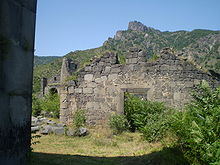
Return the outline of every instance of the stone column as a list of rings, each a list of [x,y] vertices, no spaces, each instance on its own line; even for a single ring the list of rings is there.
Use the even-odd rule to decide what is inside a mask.
[[[0,0],[0,165],[25,165],[26,155],[30,148],[31,130],[31,108],[32,86],[33,60],[35,28],[36,8],[36,0]]]

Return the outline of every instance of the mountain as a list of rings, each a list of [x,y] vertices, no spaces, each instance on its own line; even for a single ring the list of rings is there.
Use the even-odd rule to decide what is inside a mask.
[[[182,56],[206,69],[210,70],[210,69],[220,73],[220,31],[215,31],[198,29],[191,31],[162,32],[158,30],[144,26],[142,23],[135,21],[129,23],[128,30],[122,31],[118,31],[114,37],[115,38],[110,38],[105,42],[103,46],[105,49],[114,50],[122,56],[126,53],[128,47],[132,47],[132,46],[140,48],[147,51],[147,56],[149,57],[159,54],[160,50],[165,47],[172,47],[175,53]]]
[[[65,57],[73,59],[81,68],[86,64],[90,62],[92,58],[99,57],[103,55],[107,52],[113,52],[117,54],[119,59],[124,59],[126,53],[129,47],[136,47],[146,51],[147,53],[146,60],[152,57],[159,56],[159,52],[165,47],[171,47],[174,51],[177,54],[197,65],[201,66],[201,68],[207,71],[209,70],[213,73],[220,73],[220,31],[216,31],[208,30],[198,29],[191,31],[183,31],[169,32],[167,31],[163,32],[159,30],[146,26],[141,23],[136,21],[131,21],[133,22],[129,22],[128,29],[123,31],[117,31],[114,37],[107,39],[101,47],[82,51],[77,51],[68,53]],[[59,74],[61,68],[62,58],[58,58],[49,63],[36,66],[34,69],[34,92],[38,92],[40,88],[40,79],[43,77],[50,77]]]
[[[51,62],[60,57],[54,56],[34,56],[34,67],[35,67],[39,65],[46,64]]]

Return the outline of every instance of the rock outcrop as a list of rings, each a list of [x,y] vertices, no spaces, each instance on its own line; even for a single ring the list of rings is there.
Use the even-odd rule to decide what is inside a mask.
[[[129,22],[128,26],[128,30],[138,31],[141,32],[160,32],[160,31],[150,27],[145,26],[145,25],[140,22],[136,21],[132,21],[130,22]]]

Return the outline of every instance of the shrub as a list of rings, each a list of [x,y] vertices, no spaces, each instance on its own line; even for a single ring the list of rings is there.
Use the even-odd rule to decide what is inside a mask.
[[[169,127],[168,122],[168,118],[171,112],[171,110],[166,107],[163,103],[147,101],[148,100],[141,100],[141,99],[130,94],[126,94],[125,105],[125,114],[128,121],[130,130],[133,131],[138,130],[143,133],[144,138],[150,142],[155,141],[164,136],[166,131]]]
[[[212,90],[205,81],[199,87],[196,92],[193,93],[193,100],[191,104],[187,106],[186,110],[184,112],[176,114],[173,119],[173,123],[171,125],[174,132],[177,136],[179,140],[178,139],[178,144],[182,149],[184,153],[186,158],[193,164],[206,164],[215,165],[220,164],[220,139],[219,141],[220,133],[220,88]]]
[[[78,110],[74,113],[73,118],[73,124],[76,129],[79,129],[80,127],[84,127],[86,122],[86,120],[85,111],[80,109],[81,110]]]
[[[42,99],[41,105],[42,109],[43,110],[51,114],[53,114],[51,115],[55,118],[59,118],[60,101],[59,97],[57,93],[51,94],[51,93],[47,95]]]
[[[110,117],[109,122],[110,127],[113,131],[113,133],[118,134],[119,134],[128,129],[128,122],[125,115],[119,114],[114,114]]]
[[[42,105],[42,100],[36,96],[37,95],[32,94],[32,114],[35,116],[37,116],[41,114],[42,108],[41,103]]]

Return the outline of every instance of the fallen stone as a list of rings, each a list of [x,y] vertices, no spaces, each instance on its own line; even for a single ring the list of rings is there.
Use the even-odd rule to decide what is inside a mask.
[[[52,125],[56,125],[56,122],[50,120],[46,122],[48,123],[46,124]]]
[[[75,135],[75,131],[71,128],[68,128],[67,132],[66,130],[66,135],[69,136],[74,136]]]
[[[43,134],[48,134],[52,133],[53,129],[53,127],[49,125],[47,125],[43,126],[40,130],[40,133]]]
[[[34,126],[36,127],[31,127],[31,132],[34,133],[40,130],[40,127],[38,126]]]
[[[65,132],[64,127],[53,127],[52,130],[54,134],[59,135],[64,135]]]
[[[86,128],[79,128],[79,132],[78,136],[85,136],[89,134],[88,129]]]
[[[59,123],[55,125],[58,127],[65,127],[66,125],[62,123]]]

